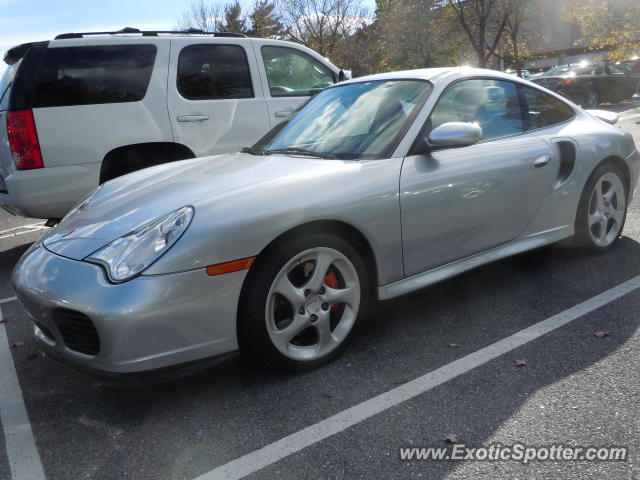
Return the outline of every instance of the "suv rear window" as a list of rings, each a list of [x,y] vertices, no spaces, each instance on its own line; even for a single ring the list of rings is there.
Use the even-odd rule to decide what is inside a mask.
[[[0,79],[0,111],[7,110],[10,94],[11,85],[16,72],[20,63],[21,62],[16,63],[8,66],[4,73],[2,75]]]
[[[141,101],[146,93],[155,61],[156,49],[154,45],[137,45],[112,45],[80,47],[48,48],[39,72],[33,102],[33,108],[129,102]]]

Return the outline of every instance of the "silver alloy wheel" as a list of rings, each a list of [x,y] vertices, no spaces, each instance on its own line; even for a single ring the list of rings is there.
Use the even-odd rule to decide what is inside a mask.
[[[600,177],[596,183],[590,199],[588,214],[588,222],[589,232],[594,243],[600,247],[606,247],[613,243],[620,234],[624,219],[626,203],[624,186],[622,181],[619,176],[614,173],[609,172]]]
[[[266,308],[267,331],[275,347],[284,355],[295,360],[311,361],[325,356],[335,349],[345,340],[352,328],[358,313],[360,302],[360,282],[356,269],[348,258],[337,250],[325,247],[317,247],[302,252],[289,261],[277,274],[268,293]],[[326,283],[330,279],[333,287]]]

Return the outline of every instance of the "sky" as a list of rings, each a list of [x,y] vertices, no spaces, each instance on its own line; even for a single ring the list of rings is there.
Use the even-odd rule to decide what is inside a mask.
[[[118,30],[124,27],[134,27],[146,30],[172,30],[178,20],[191,4],[191,0],[111,0],[107,1],[97,0],[0,0],[0,59],[4,56],[5,51],[13,46],[27,42],[52,39],[57,34],[76,31],[109,31]],[[0,76],[7,66],[0,60]],[[240,3],[248,6],[253,3],[246,0]]]

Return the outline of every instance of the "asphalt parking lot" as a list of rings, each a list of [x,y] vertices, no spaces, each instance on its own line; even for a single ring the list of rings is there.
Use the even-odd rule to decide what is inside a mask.
[[[44,478],[55,479],[167,479],[220,478],[291,479],[452,478],[567,479],[640,479],[640,279],[640,207],[637,200],[630,206],[623,239],[612,252],[591,258],[560,247],[548,247],[488,265],[413,294],[374,306],[360,335],[335,363],[303,375],[287,374],[235,358],[195,375],[152,387],[120,389],[105,386],[55,364],[39,354],[27,316],[14,297],[9,277],[16,260],[42,232],[41,220],[17,219],[0,213],[0,309],[5,323],[0,323],[0,428],[0,479]],[[445,437],[452,435],[467,446],[522,443],[528,445],[627,446],[630,452],[627,462],[483,462],[400,460],[400,446],[446,446]],[[624,115],[618,126],[633,133],[640,146],[640,113],[620,107]],[[546,332],[538,331],[540,322],[554,327]],[[20,386],[11,383],[14,368]]]

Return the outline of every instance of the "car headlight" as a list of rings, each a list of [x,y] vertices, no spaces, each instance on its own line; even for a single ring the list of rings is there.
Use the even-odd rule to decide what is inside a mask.
[[[169,214],[146,223],[135,230],[117,239],[86,257],[85,261],[102,265],[106,270],[111,281],[118,283],[129,280],[140,274],[160,257],[179,239],[189,226],[194,214],[194,207],[186,206]]]

